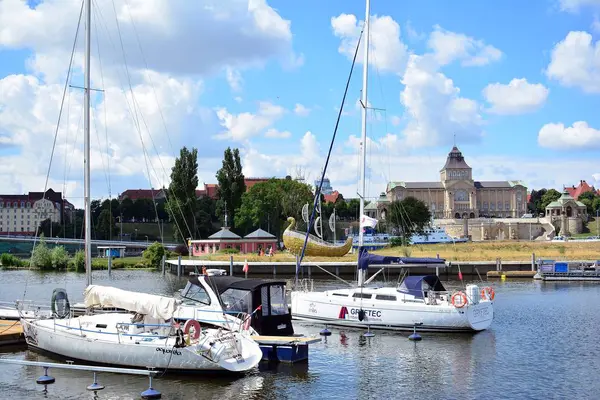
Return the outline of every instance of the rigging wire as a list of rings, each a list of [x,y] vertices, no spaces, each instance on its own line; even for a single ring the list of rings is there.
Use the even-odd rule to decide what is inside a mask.
[[[364,27],[360,33],[357,44],[348,78],[345,87],[344,93],[338,114],[334,130],[322,174],[319,184],[315,194],[313,208],[309,222],[309,226],[312,226],[314,219],[317,206],[320,202],[320,195],[324,179],[334,143],[346,98],[352,75],[364,29]],[[297,260],[295,277],[295,282],[297,286],[299,267],[303,259],[309,236],[309,230],[307,230],[301,253]]]
[[[51,169],[58,136],[63,109],[68,90],[68,86],[71,75],[71,71],[81,22],[83,13],[83,0],[82,3],[79,15],[74,42],[72,48],[69,64],[67,71],[67,76],[65,80],[59,113],[53,141],[49,163],[46,175],[43,195],[41,200],[45,200],[46,193],[48,189],[49,176]],[[36,247],[40,224],[36,228],[32,250],[32,256]],[[29,275],[25,280],[25,284],[23,296],[23,300],[25,299]],[[29,269],[32,267],[32,258],[30,258]]]

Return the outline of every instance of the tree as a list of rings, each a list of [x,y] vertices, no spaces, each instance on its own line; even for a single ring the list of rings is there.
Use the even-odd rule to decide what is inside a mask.
[[[175,226],[174,233],[177,240],[183,241],[188,237],[194,237],[196,233],[195,214],[196,216],[196,189],[198,186],[198,160],[197,149],[193,148],[191,151],[184,147],[180,150],[180,155],[176,160],[171,173],[171,182],[168,189],[167,202],[165,206],[171,220]]]
[[[592,206],[594,215],[600,210],[600,197],[597,197],[597,198],[593,200]]]
[[[266,182],[261,182],[252,186],[249,191],[242,196],[242,203],[237,211],[235,224],[246,233],[259,227],[269,231],[280,238],[283,225],[288,217],[294,217],[297,221],[301,221],[301,211],[304,204],[309,203],[311,212],[314,199],[310,186],[293,180],[270,179]]]
[[[207,237],[213,233],[214,233],[213,225],[213,221],[216,222],[216,217],[215,213],[216,205],[216,201],[208,197],[204,197],[197,200],[196,226],[197,228],[198,237],[203,238]]]
[[[56,222],[52,222],[50,218],[47,218],[40,223],[38,230],[38,235],[42,234],[47,237],[59,237],[64,236],[63,228],[60,224]]]
[[[165,254],[165,249],[163,245],[157,242],[153,243],[147,249],[143,251],[142,256],[147,262],[150,265],[156,268],[160,266],[162,258]]]
[[[594,202],[598,197],[597,193],[593,191],[589,191],[581,194],[578,199],[578,201],[580,201],[586,205],[587,207],[587,211],[589,215],[595,214],[595,210],[596,210],[593,205]]]
[[[131,221],[134,216],[134,211],[135,207],[134,203],[130,198],[126,197],[121,203],[120,208],[121,215],[119,216],[121,217],[126,221]]]
[[[97,220],[102,209],[100,200],[92,200],[90,204],[90,211],[92,219],[93,220]]]
[[[237,209],[241,206],[243,193],[247,192],[239,154],[239,150],[236,148],[232,150],[228,147],[225,151],[222,163],[222,168],[218,170],[216,176],[218,183],[218,195],[219,199],[217,205],[217,215],[222,216],[226,213],[228,217],[228,222],[231,227],[235,227],[235,214]]]
[[[98,221],[96,225],[96,237],[101,240],[107,240],[111,239],[116,228],[115,225],[115,220],[111,212],[107,209],[102,210],[98,218]]]
[[[528,204],[528,209],[537,216],[538,215],[545,212],[545,208],[542,208],[542,199],[543,195],[548,191],[544,188],[537,191],[532,189],[530,196],[530,200]]]
[[[409,196],[402,200],[392,202],[389,208],[387,222],[392,228],[396,228],[405,242],[409,241],[413,234],[422,234],[425,227],[429,224],[431,217],[431,213],[424,202],[413,197]]]
[[[51,251],[47,246],[43,235],[41,235],[39,243],[35,247],[32,252],[31,261],[31,266],[41,269],[52,269],[52,255]]]
[[[540,206],[541,213],[544,213],[548,205],[552,202],[557,200],[561,197],[561,193],[554,189],[549,189],[543,195],[541,199]]]

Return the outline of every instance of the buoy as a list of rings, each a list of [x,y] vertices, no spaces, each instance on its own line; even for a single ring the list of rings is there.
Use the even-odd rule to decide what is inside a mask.
[[[368,326],[368,330],[367,332],[363,334],[363,336],[368,338],[373,337],[376,335],[370,331],[370,326]]]
[[[501,279],[502,281],[506,280],[506,275],[504,274],[501,275]]]
[[[408,339],[414,341],[418,341],[422,340],[422,338],[416,331],[416,325],[414,325],[413,332],[413,334],[409,335]]]
[[[44,375],[39,377],[36,381],[37,384],[42,384],[44,385],[51,384],[55,383],[55,378],[51,376],[48,375],[48,367],[44,367]]]
[[[326,325],[324,329],[320,331],[320,335],[323,336],[330,336],[331,334],[331,333],[327,328],[327,327]]]
[[[152,376],[149,376],[149,388],[143,392],[141,394],[142,399],[160,399],[162,395],[159,391],[155,390],[152,386]]]
[[[97,375],[95,371],[94,374],[94,379],[93,383],[88,386],[87,387],[86,389],[90,391],[97,391],[102,390],[106,387],[105,386],[98,383],[97,380]]]

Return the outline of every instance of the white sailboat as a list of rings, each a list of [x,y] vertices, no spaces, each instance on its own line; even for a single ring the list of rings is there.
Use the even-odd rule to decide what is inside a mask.
[[[480,288],[476,285],[467,285],[465,291],[448,292],[436,276],[409,276],[397,287],[382,287],[376,288],[367,286],[376,275],[365,281],[368,268],[378,266],[382,267],[415,265],[424,266],[444,266],[444,259],[422,259],[378,256],[370,254],[364,248],[364,233],[361,225],[359,232],[358,287],[330,290],[321,292],[301,291],[292,291],[291,297],[292,318],[299,320],[303,320],[335,326],[393,330],[411,330],[419,325],[419,330],[452,332],[461,331],[480,331],[488,328],[493,320],[494,311],[493,307],[494,293],[492,287]],[[367,99],[370,0],[366,0],[366,12],[363,35],[364,45],[362,104],[362,148],[360,164],[360,216],[364,215],[364,197],[365,191]]]
[[[120,366],[158,369],[183,372],[214,371],[244,372],[254,368],[262,359],[262,352],[258,344],[249,337],[247,324],[238,325],[229,329],[223,326],[217,328],[202,326],[198,320],[188,319],[183,326],[175,322],[175,317],[182,304],[174,298],[125,291],[115,288],[92,285],[91,264],[90,151],[90,86],[91,0],[84,0],[86,28],[85,37],[84,86],[84,162],[85,260],[87,284],[84,294],[86,308],[99,307],[103,308],[112,307],[127,312],[110,312],[73,317],[65,291],[58,290],[53,297],[53,312],[50,318],[29,318],[23,314],[20,319],[26,341],[30,347],[52,353],[71,360]],[[220,304],[217,296],[208,286],[202,285],[213,304]]]

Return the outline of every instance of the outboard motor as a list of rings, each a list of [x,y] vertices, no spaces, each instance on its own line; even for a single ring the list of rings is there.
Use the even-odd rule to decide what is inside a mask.
[[[69,317],[71,309],[66,290],[61,288],[58,288],[53,291],[51,303],[51,308],[53,317],[58,318],[64,318]]]

